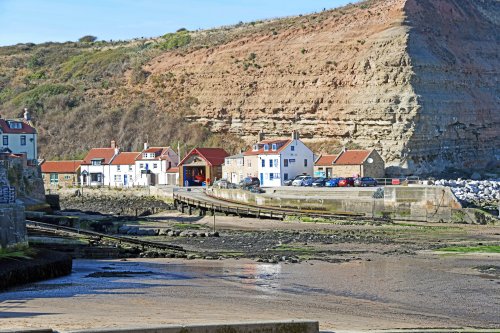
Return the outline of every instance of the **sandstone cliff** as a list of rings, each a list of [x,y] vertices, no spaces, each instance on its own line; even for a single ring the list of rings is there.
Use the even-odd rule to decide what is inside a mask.
[[[46,74],[51,81],[64,79],[63,94],[76,96],[71,103],[53,102],[60,110],[56,113],[44,104],[38,114],[38,123],[46,137],[42,150],[52,153],[66,153],[85,139],[84,147],[106,143],[111,136],[127,147],[137,147],[146,135],[153,141],[192,140],[225,145],[232,141],[234,148],[252,142],[261,129],[269,136],[287,136],[295,128],[307,142],[320,142],[326,140],[342,144],[348,143],[377,148],[385,159],[391,173],[420,173],[439,172],[448,167],[484,168],[498,162],[500,155],[500,116],[498,74],[500,3],[494,0],[374,0],[314,14],[189,33],[188,44],[175,50],[161,51],[162,39],[135,41],[114,45],[103,45],[84,48],[80,45],[66,46],[67,59]],[[20,99],[14,93],[0,105],[8,114]],[[63,131],[52,123],[56,120],[69,125],[72,131]],[[6,87],[11,88],[15,80],[12,74]],[[12,62],[16,54],[8,53],[5,58]],[[22,68],[15,73],[33,74]],[[98,76],[94,68],[102,69]],[[215,134],[218,140],[209,139]]]

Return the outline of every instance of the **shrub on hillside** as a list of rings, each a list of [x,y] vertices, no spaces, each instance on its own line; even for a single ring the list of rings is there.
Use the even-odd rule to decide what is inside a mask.
[[[84,43],[92,43],[96,41],[98,37],[90,35],[85,35],[87,36],[84,36],[78,39],[79,42]]]
[[[183,46],[188,45],[191,41],[191,37],[188,31],[178,31],[180,32],[172,33],[167,33],[161,37],[165,40],[159,44],[159,47],[164,50],[169,50],[179,48]]]

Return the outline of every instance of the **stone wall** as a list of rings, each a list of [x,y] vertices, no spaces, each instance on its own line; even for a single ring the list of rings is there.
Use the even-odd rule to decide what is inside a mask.
[[[4,248],[18,244],[27,244],[27,236],[25,223],[25,219],[24,206],[17,204],[0,204],[0,248]]]

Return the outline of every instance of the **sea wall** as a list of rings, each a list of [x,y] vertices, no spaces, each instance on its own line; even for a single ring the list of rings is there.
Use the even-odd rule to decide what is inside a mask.
[[[323,188],[317,189],[291,188],[267,189],[266,193],[258,194],[236,189],[219,189],[215,188],[207,190],[207,194],[219,198],[226,200],[245,203],[250,205],[320,211],[331,213],[361,213],[368,217],[380,217],[384,216],[401,220],[434,222],[445,221],[452,221],[456,212],[461,210],[461,206],[448,188],[432,186],[410,186],[406,187],[388,186],[383,188],[353,188],[347,189],[341,188],[337,189]]]

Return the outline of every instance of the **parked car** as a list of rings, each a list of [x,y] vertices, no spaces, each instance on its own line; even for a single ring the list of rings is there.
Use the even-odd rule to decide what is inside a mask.
[[[354,181],[354,185],[357,186],[363,187],[370,186],[377,186],[378,184],[376,180],[374,178],[370,177],[362,177],[360,178],[356,178]]]
[[[231,184],[225,179],[220,179],[215,181],[214,180],[213,187],[215,187],[227,189],[229,184]]]
[[[240,181],[239,185],[241,188],[258,187],[260,186],[260,180],[256,177],[247,177]]]
[[[283,183],[284,186],[291,186],[294,180],[295,180],[302,176],[303,175],[299,175],[294,178],[292,179],[285,180]]]
[[[312,185],[314,187],[324,187],[326,183],[329,179],[322,177],[318,177],[313,180]]]
[[[294,186],[304,186],[304,183],[307,181],[311,181],[311,185],[312,183],[312,178],[311,176],[303,175],[298,177],[292,182],[293,187]]]
[[[352,177],[347,177],[345,178],[341,178],[339,181],[338,186],[341,187],[350,187],[354,186],[354,178]]]
[[[328,187],[337,187],[339,186],[339,182],[341,178],[330,178],[332,179],[328,179],[325,183],[325,186]]]
[[[310,186],[308,187],[312,186],[313,182],[314,182],[314,178],[309,176],[305,176],[307,177],[302,181],[302,186]]]

